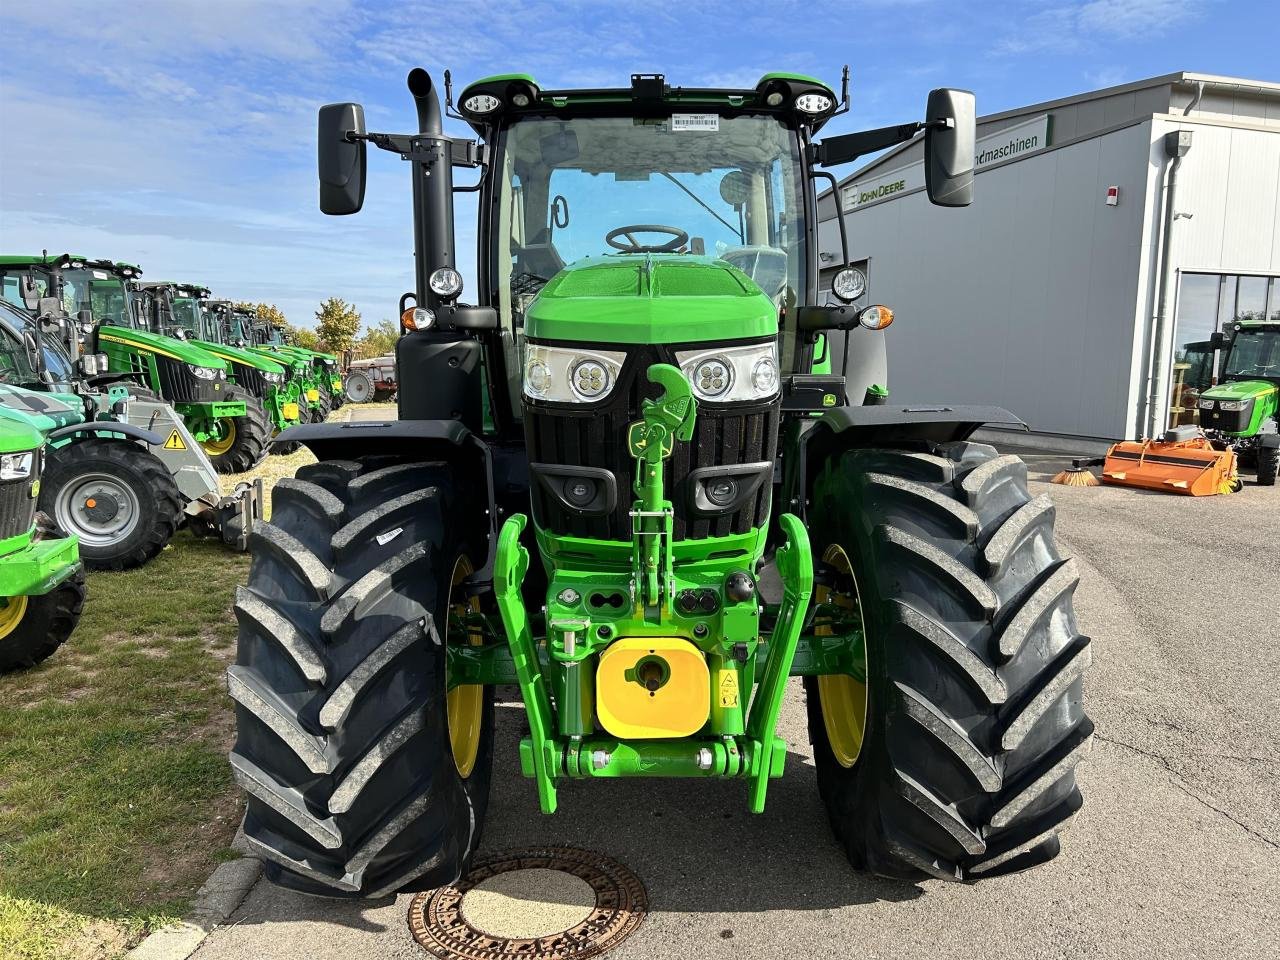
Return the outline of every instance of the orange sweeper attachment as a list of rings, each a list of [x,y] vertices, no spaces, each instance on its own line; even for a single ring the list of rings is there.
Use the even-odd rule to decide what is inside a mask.
[[[1198,427],[1187,425],[1169,430],[1161,440],[1126,441],[1112,445],[1103,463],[1102,480],[1106,483],[1193,496],[1208,496],[1239,491],[1241,484],[1237,474],[1235,453],[1229,450],[1216,450]]]

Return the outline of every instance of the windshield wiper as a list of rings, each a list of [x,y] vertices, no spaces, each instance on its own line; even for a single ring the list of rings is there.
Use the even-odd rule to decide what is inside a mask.
[[[731,224],[713,210],[710,206],[670,173],[661,170],[660,174],[674,184],[720,222],[734,232],[738,237],[740,243],[746,243],[741,228]]]

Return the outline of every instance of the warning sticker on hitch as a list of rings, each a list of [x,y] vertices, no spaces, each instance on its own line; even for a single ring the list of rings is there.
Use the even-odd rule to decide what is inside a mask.
[[[187,447],[178,430],[174,428],[163,444],[163,449],[174,450],[186,450]]]
[[[720,669],[718,677],[718,684],[720,707],[737,707],[739,699],[739,690],[737,672],[732,669]]]
[[[715,114],[674,114],[671,118],[670,130],[675,131],[696,131],[717,132],[719,128],[719,116]]]

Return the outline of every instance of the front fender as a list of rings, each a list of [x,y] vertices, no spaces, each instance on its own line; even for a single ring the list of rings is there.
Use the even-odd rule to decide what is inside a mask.
[[[122,435],[132,440],[142,441],[154,447],[165,443],[165,437],[152,431],[128,423],[109,421],[91,421],[63,427],[50,432],[47,437],[49,442],[55,442],[79,433],[112,434]]]

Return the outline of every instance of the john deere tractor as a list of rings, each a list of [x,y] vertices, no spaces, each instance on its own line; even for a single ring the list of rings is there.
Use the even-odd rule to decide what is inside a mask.
[[[546,90],[522,73],[480,79],[461,92],[457,110],[479,140],[444,135],[437,86],[424,70],[407,78],[418,111],[415,134],[368,133],[360,105],[334,103],[319,110],[320,207],[330,215],[361,209],[368,143],[402,156],[412,173],[416,286],[398,343],[398,421],[302,425],[281,436],[307,444],[320,460],[275,486],[272,521],[256,528],[248,586],[238,592],[239,652],[228,678],[239,727],[230,763],[248,798],[244,834],[276,882],[315,893],[360,897],[453,880],[467,865],[483,829],[493,764],[495,685],[518,684],[529,728],[509,762],[534,782],[529,799],[550,815],[570,783],[629,776],[741,781],[750,811],[763,811],[770,782],[789,765],[777,720],[790,677],[803,677],[818,788],[838,839],[855,866],[889,876],[969,881],[1032,866],[1059,852],[1058,830],[1082,804],[1074,770],[1092,740],[1080,686],[1091,652],[1071,607],[1078,572],[1054,547],[1052,503],[1028,493],[1024,464],[967,438],[983,423],[1018,421],[1000,408],[880,402],[889,307],[864,304],[863,277],[847,265],[819,292],[816,181],[835,182],[825,169],[923,134],[928,197],[944,207],[971,202],[975,101],[967,91],[933,90],[923,122],[816,139],[848,99],[812,77],[772,72],[744,89],[689,89],[646,74],[617,89]],[[479,199],[477,303],[467,305],[454,259],[454,189]],[[813,372],[836,338],[845,341],[836,373]],[[455,165],[478,172],[477,185],[452,186]]]
[[[6,300],[22,306],[17,294],[23,275],[31,274],[42,287],[40,294],[58,296],[70,314],[81,322],[84,353],[105,356],[108,373],[133,380],[174,407],[219,472],[245,472],[263,460],[271,432],[260,402],[229,379],[227,363],[198,346],[149,331],[144,294],[136,288],[142,271],[136,266],[69,255],[0,256],[0,278]]]
[[[142,282],[137,285],[144,295],[152,331],[192,343],[218,357],[227,364],[232,380],[257,400],[267,419],[272,436],[300,421],[300,386],[283,363],[235,344],[218,314],[205,308],[211,291],[198,285],[167,282]]]
[[[85,576],[78,558],[76,537],[62,535],[54,529],[46,516],[37,514],[43,456],[44,437],[34,426],[0,415],[0,674],[33,665],[52,655],[67,639],[79,621],[85,595]]]
[[[1280,457],[1280,316],[1269,320],[1258,318],[1241,320],[1232,325],[1230,339],[1222,337],[1210,342],[1214,348],[1223,350],[1218,383],[1199,392],[1198,403],[1200,422],[1212,440],[1232,449],[1246,462],[1252,461],[1256,467],[1258,485],[1275,486]]]
[[[316,388],[319,392],[326,418],[329,411],[339,409],[345,401],[341,369],[334,354],[308,349],[287,342],[282,326],[253,315],[251,327],[254,340],[262,349],[281,354],[292,355],[308,359],[312,365]]]

